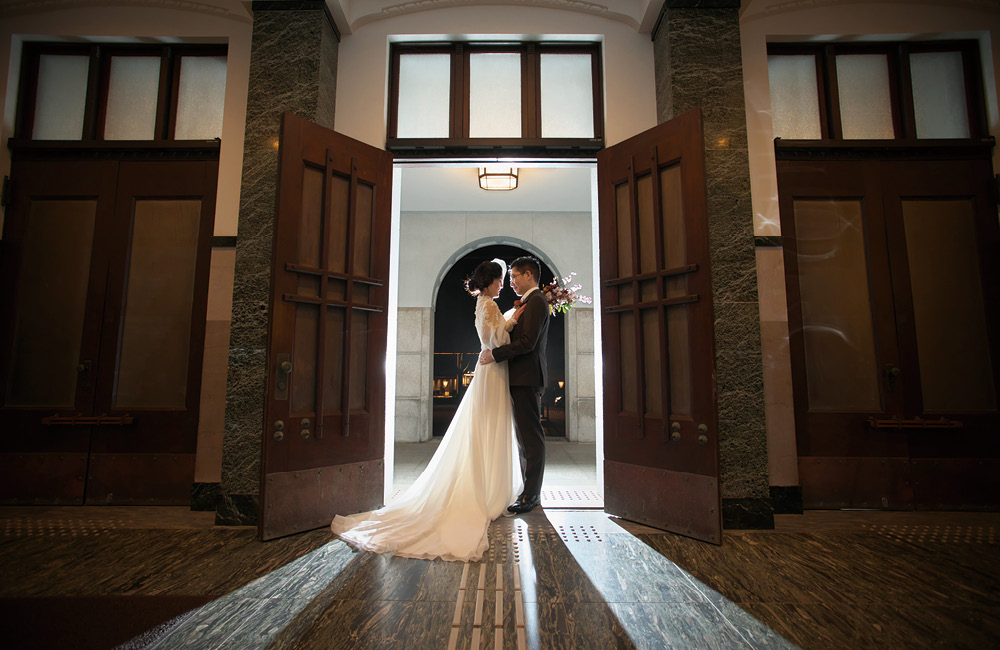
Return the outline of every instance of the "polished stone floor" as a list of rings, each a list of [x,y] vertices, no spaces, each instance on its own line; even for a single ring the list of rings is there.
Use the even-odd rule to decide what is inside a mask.
[[[725,531],[723,544],[717,547],[616,519],[597,509],[541,508],[523,517],[499,519],[491,527],[491,552],[482,562],[469,564],[412,560],[355,552],[324,529],[260,544],[251,528],[212,528],[211,513],[193,513],[180,508],[91,508],[0,507],[0,598],[124,596],[208,596],[214,600],[173,621],[148,647],[161,648],[791,648],[1000,648],[1000,515],[968,513],[811,512],[777,516],[775,531]]]
[[[594,443],[571,443],[562,438],[547,438],[546,443],[546,466],[541,497],[543,506],[565,508],[603,508],[603,501],[597,489],[596,458],[596,447]],[[395,447],[394,478],[394,496],[415,481],[437,448],[441,438],[436,438],[424,443],[398,443]]]

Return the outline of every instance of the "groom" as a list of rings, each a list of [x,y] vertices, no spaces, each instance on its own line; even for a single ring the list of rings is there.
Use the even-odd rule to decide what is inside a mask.
[[[509,360],[509,379],[515,432],[519,446],[521,467],[524,478],[524,492],[507,511],[516,514],[527,513],[540,504],[540,492],[544,470],[545,457],[544,432],[541,423],[540,397],[547,383],[546,343],[549,323],[549,304],[539,289],[539,263],[534,257],[526,256],[517,259],[511,264],[510,283],[525,309],[510,333],[510,343],[481,353],[480,363],[485,364]]]

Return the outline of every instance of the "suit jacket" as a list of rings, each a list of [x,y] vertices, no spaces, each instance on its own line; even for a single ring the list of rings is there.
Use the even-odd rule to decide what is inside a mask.
[[[547,301],[540,291],[534,291],[528,296],[525,310],[510,333],[511,343],[491,350],[495,361],[509,361],[508,367],[510,386],[534,386],[543,387],[547,385],[547,366],[546,347],[550,313]]]

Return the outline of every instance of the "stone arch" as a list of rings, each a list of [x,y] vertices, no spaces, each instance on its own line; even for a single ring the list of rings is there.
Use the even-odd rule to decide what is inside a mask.
[[[562,277],[560,271],[550,257],[533,244],[523,239],[507,236],[497,236],[482,238],[469,242],[460,247],[450,255],[438,271],[431,288],[432,292],[429,303],[432,307],[437,304],[438,293],[444,277],[457,261],[475,250],[489,246],[498,245],[507,245],[517,247],[527,251],[541,261],[554,273],[555,277]]]

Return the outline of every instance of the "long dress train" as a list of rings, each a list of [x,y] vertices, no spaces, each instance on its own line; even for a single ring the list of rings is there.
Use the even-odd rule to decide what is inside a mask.
[[[513,434],[507,362],[477,365],[474,376],[439,446],[425,470],[412,485],[389,504],[378,510],[347,516],[336,516],[331,525],[332,531],[345,540],[366,550],[412,558],[475,561],[481,559],[488,548],[487,532],[490,523],[515,501],[523,487],[518,451]],[[475,323],[483,349],[491,349],[509,342],[508,325],[493,299],[481,295],[477,300]]]

